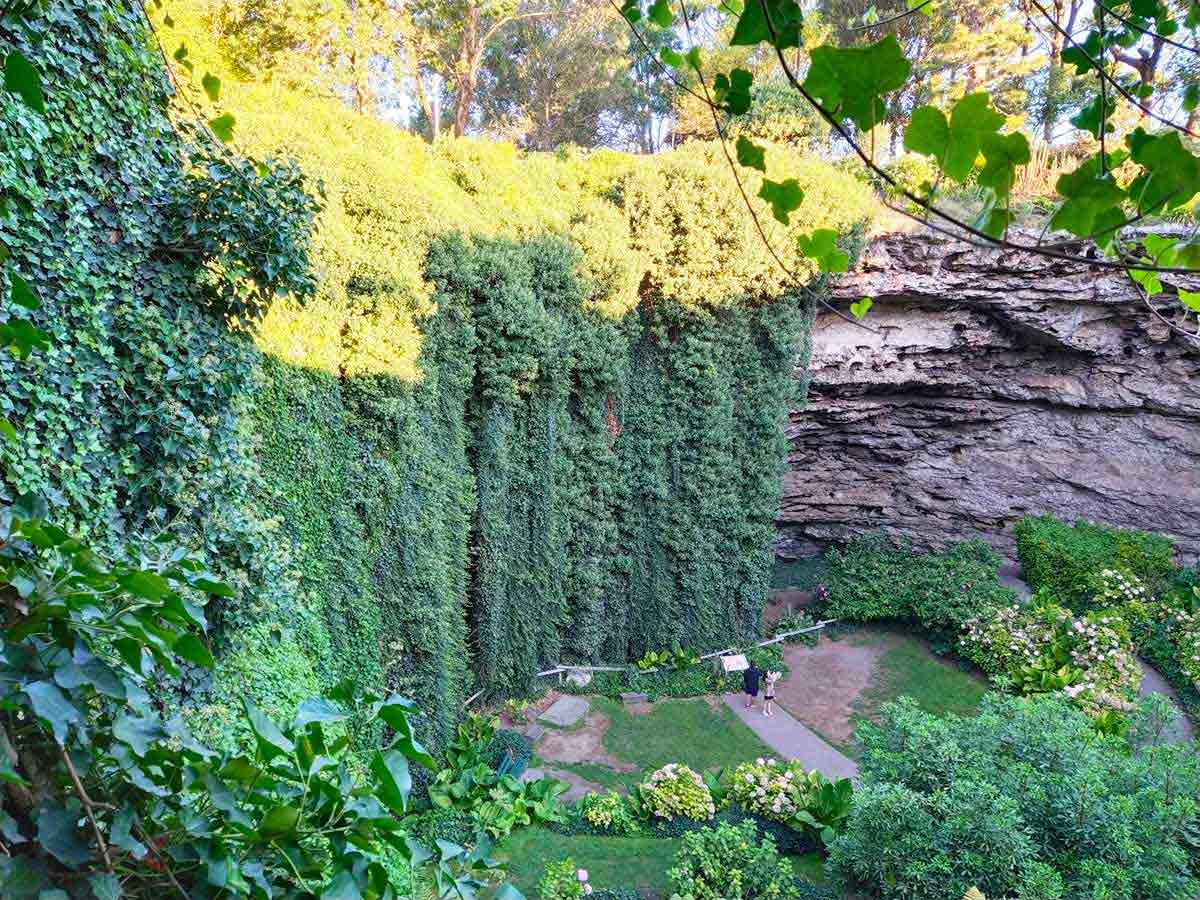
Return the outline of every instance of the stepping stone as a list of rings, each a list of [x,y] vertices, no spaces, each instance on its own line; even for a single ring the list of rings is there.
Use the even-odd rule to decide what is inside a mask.
[[[593,676],[591,672],[579,669],[572,669],[567,674],[565,679],[567,684],[579,687],[587,686],[592,680]]]
[[[589,702],[581,697],[563,696],[557,700],[544,712],[538,717],[538,721],[554,727],[564,728],[574,725],[586,715],[589,709]]]
[[[545,728],[538,724],[534,723],[526,730],[525,735],[531,743],[535,743],[539,738],[545,734]]]
[[[622,703],[626,706],[650,702],[647,694],[635,692],[626,692],[620,694]]]

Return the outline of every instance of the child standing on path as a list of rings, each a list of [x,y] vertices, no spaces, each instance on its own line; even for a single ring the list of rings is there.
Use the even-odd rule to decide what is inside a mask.
[[[769,671],[765,673],[764,686],[764,702],[763,715],[770,716],[774,715],[775,687],[776,683],[781,676],[781,672],[773,672]]]

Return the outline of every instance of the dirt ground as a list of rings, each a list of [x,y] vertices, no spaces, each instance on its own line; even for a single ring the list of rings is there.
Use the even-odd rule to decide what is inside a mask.
[[[848,743],[854,731],[854,724],[851,720],[857,701],[870,684],[880,658],[889,648],[889,642],[881,641],[860,645],[849,638],[834,642],[822,635],[816,647],[788,646],[783,655],[792,672],[777,688],[777,701],[798,719],[827,739],[839,744]]]

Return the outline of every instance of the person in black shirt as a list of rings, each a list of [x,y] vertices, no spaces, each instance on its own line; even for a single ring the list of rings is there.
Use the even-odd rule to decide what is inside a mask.
[[[743,686],[746,697],[746,708],[750,708],[753,706],[759,690],[759,682],[762,671],[752,661],[749,667],[743,672]]]

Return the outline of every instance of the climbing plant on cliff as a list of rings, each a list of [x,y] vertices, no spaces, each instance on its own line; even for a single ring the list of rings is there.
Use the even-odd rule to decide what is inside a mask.
[[[1095,81],[1096,96],[1070,121],[1095,140],[1096,151],[1058,179],[1056,203],[1041,236],[1035,239],[1012,236],[1012,190],[1019,168],[1031,161],[1029,141],[994,106],[988,91],[969,92],[945,111],[930,102],[910,110],[904,132],[904,147],[931,160],[938,176],[918,189],[901,184],[875,157],[867,136],[885,120],[889,100],[915,77],[912,63],[889,28],[904,18],[928,12],[934,0],[910,3],[908,11],[880,22],[876,15],[848,33],[883,35],[862,45],[820,44],[807,53],[807,72],[799,68],[809,23],[796,0],[732,0],[713,13],[733,23],[729,44],[773,56],[788,84],[881,183],[905,202],[895,210],[962,239],[1126,271],[1151,313],[1170,328],[1200,342],[1200,296],[1177,277],[1200,270],[1200,239],[1153,226],[1154,219],[1181,209],[1200,192],[1200,160],[1188,144],[1200,134],[1147,106],[1146,100],[1156,89],[1152,81],[1118,70],[1123,50],[1147,42],[1168,42],[1194,56],[1200,5],[1162,0],[1097,2],[1078,33],[1065,26],[1038,0],[1027,0],[1032,27],[1055,31],[1062,64]],[[619,9],[645,50],[668,78],[710,110],[731,168],[743,186],[748,213],[757,220],[760,215],[749,200],[748,173],[765,171],[771,150],[743,133],[729,141],[725,117],[750,113],[759,96],[753,71],[706,64],[703,35],[720,32],[709,18],[700,26],[695,8],[668,0],[625,0]],[[757,192],[778,220],[788,222],[804,197],[794,178],[763,178]],[[836,252],[834,233],[817,232],[802,239],[799,248],[825,271],[845,270],[845,259]],[[967,216],[939,202],[942,185],[969,183],[981,189],[982,203]],[[1112,137],[1119,112],[1130,112],[1141,120],[1119,142]],[[1200,97],[1192,87],[1180,97],[1184,109],[1195,109]],[[866,314],[870,302],[859,302],[851,311],[859,319]],[[1049,231],[1071,236],[1069,241],[1045,239]],[[650,46],[668,48],[651,55]]]

